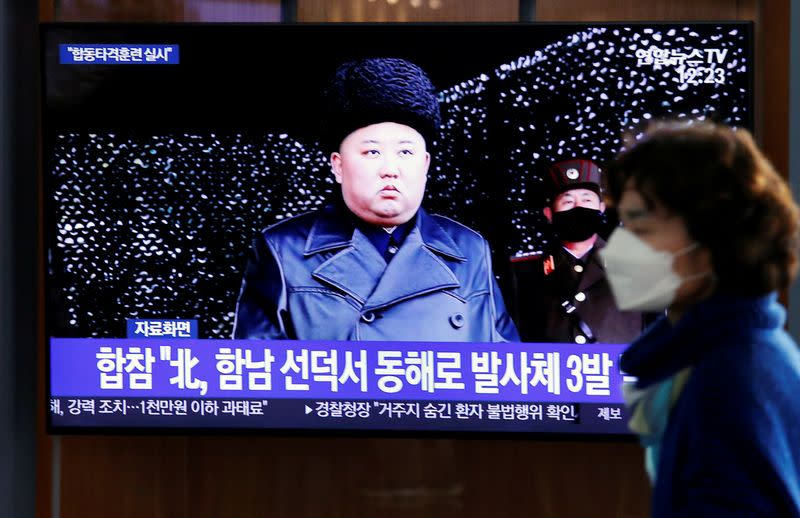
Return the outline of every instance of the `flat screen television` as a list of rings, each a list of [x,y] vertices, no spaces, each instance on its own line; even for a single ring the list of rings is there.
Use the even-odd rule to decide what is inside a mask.
[[[614,311],[611,295],[592,291],[594,282],[603,283],[602,266],[588,255],[571,264],[560,300],[541,301],[562,261],[564,235],[544,208],[554,201],[553,182],[601,178],[603,166],[623,147],[623,134],[635,135],[649,122],[665,118],[710,119],[753,129],[752,24],[735,22],[675,23],[400,25],[134,25],[46,24],[42,32],[43,105],[42,200],[50,431],[57,433],[132,430],[251,430],[333,432],[560,434],[618,435],[627,433],[618,357],[652,314],[598,325],[586,311]],[[325,144],[331,127],[351,110],[372,110],[356,98],[370,95],[397,107],[395,88],[410,84],[405,76],[364,71],[358,80],[375,88],[352,88],[332,106],[331,93],[352,79],[330,82],[344,64],[384,63],[388,57],[413,64],[428,77],[440,115],[421,147],[409,150],[364,139],[354,157],[393,161],[415,154],[427,168],[421,207],[405,225],[391,257],[377,244],[390,235],[356,215],[339,182],[346,151]],[[618,223],[611,207],[596,222],[594,252]],[[362,127],[417,128],[405,119],[387,115]],[[391,180],[404,188],[382,197],[405,196],[402,166]]]

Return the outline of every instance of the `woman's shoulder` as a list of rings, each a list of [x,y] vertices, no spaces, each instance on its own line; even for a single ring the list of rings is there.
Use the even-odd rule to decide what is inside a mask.
[[[800,421],[800,366],[800,349],[788,334],[781,329],[757,330],[728,338],[732,343],[722,344],[695,365],[685,388],[688,404],[709,425],[717,421],[721,428],[735,426],[737,431],[758,433],[759,426],[748,426],[761,421],[783,421],[787,426]]]

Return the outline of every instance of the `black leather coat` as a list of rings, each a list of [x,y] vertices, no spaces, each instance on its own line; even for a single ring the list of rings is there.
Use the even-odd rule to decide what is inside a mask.
[[[353,223],[352,216],[339,206],[328,206],[321,210],[295,217],[267,228],[255,240],[249,255],[237,307],[233,338],[332,340],[378,340],[480,342],[519,341],[517,331],[507,312],[492,271],[488,242],[476,232],[445,217],[430,215],[420,208],[415,224],[388,265],[369,240]]]

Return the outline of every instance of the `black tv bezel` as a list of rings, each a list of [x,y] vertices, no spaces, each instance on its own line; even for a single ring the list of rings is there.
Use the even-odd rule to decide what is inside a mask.
[[[50,379],[51,371],[49,342],[50,338],[50,316],[47,301],[48,286],[47,255],[48,230],[52,222],[51,200],[46,198],[48,183],[47,171],[51,170],[51,160],[47,153],[50,136],[48,132],[46,45],[51,34],[64,30],[104,33],[112,31],[148,30],[156,27],[161,30],[177,27],[314,27],[360,28],[413,27],[493,27],[506,28],[554,26],[573,28],[577,31],[595,27],[732,25],[746,28],[748,38],[749,82],[747,95],[749,106],[747,128],[757,139],[755,93],[755,59],[754,22],[738,20],[714,20],[692,21],[671,20],[587,22],[526,22],[370,23],[287,23],[283,22],[253,23],[234,22],[216,23],[199,22],[139,23],[52,22],[41,23],[39,33],[40,107],[39,114],[40,132],[39,169],[37,177],[39,228],[38,236],[38,272],[40,276],[37,305],[41,308],[39,329],[43,331],[37,348],[45,354],[45,390],[43,406],[45,431],[50,436],[247,436],[318,438],[384,438],[484,440],[530,440],[574,442],[637,442],[639,437],[632,433],[548,432],[476,431],[380,429],[290,428],[186,427],[106,427],[56,426],[52,424],[49,405],[51,394]]]

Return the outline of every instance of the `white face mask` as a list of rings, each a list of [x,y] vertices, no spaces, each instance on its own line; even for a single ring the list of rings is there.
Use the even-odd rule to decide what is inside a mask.
[[[674,253],[656,250],[625,228],[617,228],[610,237],[606,246],[599,252],[605,263],[606,274],[618,308],[623,311],[638,311],[657,312],[665,310],[673,301],[677,290],[683,282],[702,277],[710,273],[706,272],[682,278],[675,273],[672,268],[674,258],[686,254],[700,245],[696,242]]]

